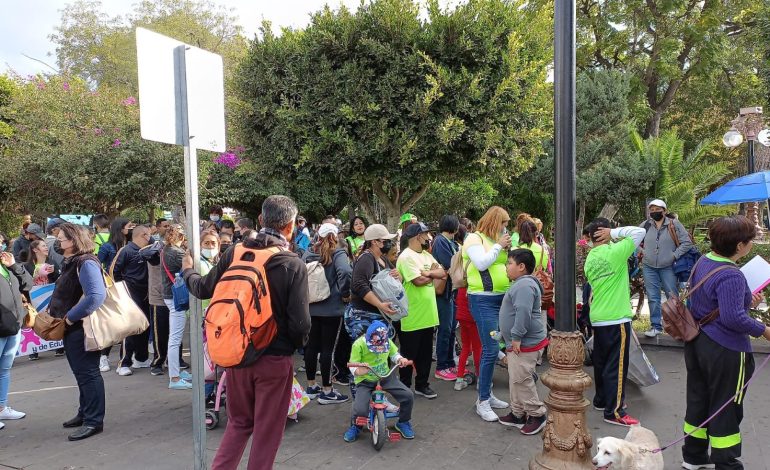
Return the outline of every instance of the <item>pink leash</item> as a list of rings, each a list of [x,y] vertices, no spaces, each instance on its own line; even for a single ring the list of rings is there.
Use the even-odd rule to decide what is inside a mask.
[[[744,385],[741,389],[737,391],[735,395],[725,403],[713,414],[697,427],[697,428],[671,443],[663,447],[650,451],[646,451],[654,454],[662,452],[667,449],[681,442],[699,430],[704,428],[707,424],[720,414],[729,404],[736,400],[739,395],[745,390],[758,374],[767,364],[770,359],[770,353],[767,356],[757,369],[756,368],[752,376]]]

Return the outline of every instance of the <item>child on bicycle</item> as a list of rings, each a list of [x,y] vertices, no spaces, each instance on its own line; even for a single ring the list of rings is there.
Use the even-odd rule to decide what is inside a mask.
[[[389,359],[401,367],[409,366],[411,362],[399,354],[397,347],[389,337],[388,328],[382,321],[373,321],[364,334],[353,342],[350,359],[350,363],[366,363],[381,376],[390,372]],[[363,427],[355,425],[356,417],[368,417],[370,399],[379,379],[367,367],[351,367],[350,370],[353,375],[357,390],[352,407],[352,417],[351,426],[344,435],[344,441],[351,442],[356,440]],[[414,434],[410,422],[414,398],[413,392],[402,383],[397,376],[392,374],[381,379],[380,383],[383,390],[391,394],[400,404],[399,420],[395,427],[398,432],[406,439],[414,439]]]

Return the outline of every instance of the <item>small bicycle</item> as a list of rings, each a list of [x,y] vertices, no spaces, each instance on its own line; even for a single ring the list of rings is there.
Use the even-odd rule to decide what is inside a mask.
[[[348,363],[347,367],[362,367],[366,368],[373,374],[378,377],[377,385],[370,398],[369,413],[367,417],[356,417],[355,424],[358,426],[365,426],[369,431],[372,437],[372,445],[378,452],[384,446],[385,438],[393,442],[397,442],[401,440],[401,435],[398,431],[391,432],[387,426],[387,420],[399,417],[399,411],[391,412],[387,411],[386,407],[385,393],[381,386],[381,380],[391,375],[399,367],[398,363],[394,365],[387,374],[381,375],[374,370],[366,363]],[[406,365],[411,365],[414,363],[410,360]]]

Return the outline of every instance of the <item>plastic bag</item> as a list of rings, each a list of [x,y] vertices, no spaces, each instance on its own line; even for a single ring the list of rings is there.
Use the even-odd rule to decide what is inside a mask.
[[[408,300],[405,294],[405,291],[401,282],[391,276],[389,270],[382,270],[375,275],[371,281],[372,289],[379,299],[384,302],[389,302],[397,314],[387,316],[392,321],[398,321],[408,315]]]

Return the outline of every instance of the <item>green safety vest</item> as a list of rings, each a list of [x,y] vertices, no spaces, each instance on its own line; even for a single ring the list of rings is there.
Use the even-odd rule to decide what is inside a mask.
[[[108,241],[109,241],[109,233],[96,233],[94,239],[95,247],[94,254],[98,254],[98,252],[101,246]]]
[[[463,263],[468,265],[467,271],[468,293],[491,292],[502,294],[506,292],[511,285],[506,272],[507,256],[506,250],[501,250],[496,260],[486,271],[480,272],[469,259],[465,246],[463,249]],[[480,232],[474,232],[471,236],[475,234],[481,237],[482,241],[482,245],[487,251],[491,249],[495,242]]]

